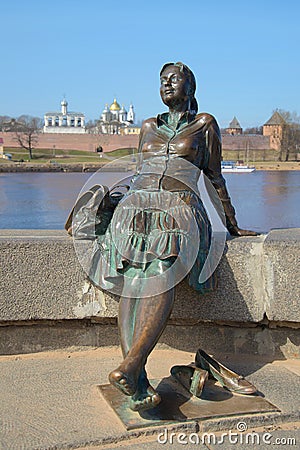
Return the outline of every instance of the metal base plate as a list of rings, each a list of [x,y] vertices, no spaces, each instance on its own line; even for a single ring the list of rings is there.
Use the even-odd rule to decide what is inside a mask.
[[[140,413],[132,411],[129,406],[129,397],[123,394],[111,385],[102,385],[98,387],[106,400],[116,413],[123,423],[127,430],[145,427],[169,424],[176,422],[182,422],[194,420],[202,420],[220,417],[244,415],[271,412],[279,412],[278,408],[267,401],[259,395],[244,395],[234,394],[226,390],[212,380],[208,380],[205,385],[200,398],[193,397],[184,387],[171,376],[162,380],[154,379],[150,380],[151,385],[158,391],[162,399],[161,403],[155,408]]]

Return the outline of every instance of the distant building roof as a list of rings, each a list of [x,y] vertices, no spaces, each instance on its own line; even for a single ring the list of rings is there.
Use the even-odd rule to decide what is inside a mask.
[[[76,116],[83,116],[85,115],[81,112],[68,111],[67,114],[64,115],[62,112],[58,111],[56,112],[49,112],[45,113],[45,116]]]
[[[59,111],[54,111],[46,112],[44,116],[56,116],[60,117],[73,116],[83,116],[84,118],[84,114],[82,112],[76,111],[68,111],[67,107],[68,105],[68,103],[66,99],[64,98],[61,102],[61,110]]]
[[[110,106],[110,111],[120,111],[121,108],[116,99],[116,97],[113,102]]]
[[[272,114],[271,118],[263,125],[282,125],[286,123],[286,122],[279,112],[277,111],[276,111]]]
[[[234,117],[230,123],[228,127],[228,128],[233,129],[241,129],[241,126],[239,122],[235,116]]]

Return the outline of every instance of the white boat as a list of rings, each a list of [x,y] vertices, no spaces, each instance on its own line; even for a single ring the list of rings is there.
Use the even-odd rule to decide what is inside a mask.
[[[222,162],[221,163],[221,169],[222,173],[250,173],[255,171],[257,169],[253,166],[245,165],[236,163],[232,161],[224,161]]]

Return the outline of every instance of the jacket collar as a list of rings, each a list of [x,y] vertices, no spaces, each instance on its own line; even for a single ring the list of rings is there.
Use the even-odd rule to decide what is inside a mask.
[[[190,123],[191,122],[195,119],[195,114],[190,112],[191,111],[186,111],[181,117],[176,128],[177,129],[178,129],[185,125]],[[169,127],[168,121],[169,115],[168,111],[167,113],[163,113],[158,115],[156,121],[157,119],[157,126],[158,128],[163,125],[167,125],[165,126]]]

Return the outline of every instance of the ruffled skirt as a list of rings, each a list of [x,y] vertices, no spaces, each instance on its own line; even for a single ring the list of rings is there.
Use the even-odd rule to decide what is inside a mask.
[[[140,190],[127,192],[115,210],[111,221],[105,233],[98,236],[94,245],[93,260],[90,277],[97,285],[104,289],[124,296],[124,280],[127,287],[129,296],[135,297],[156,295],[173,287],[185,278],[191,287],[203,294],[211,290],[216,286],[216,278],[214,274],[204,281],[199,281],[201,272],[206,261],[211,243],[211,225],[201,200],[195,193],[188,191],[171,192],[161,190],[157,191]]]

